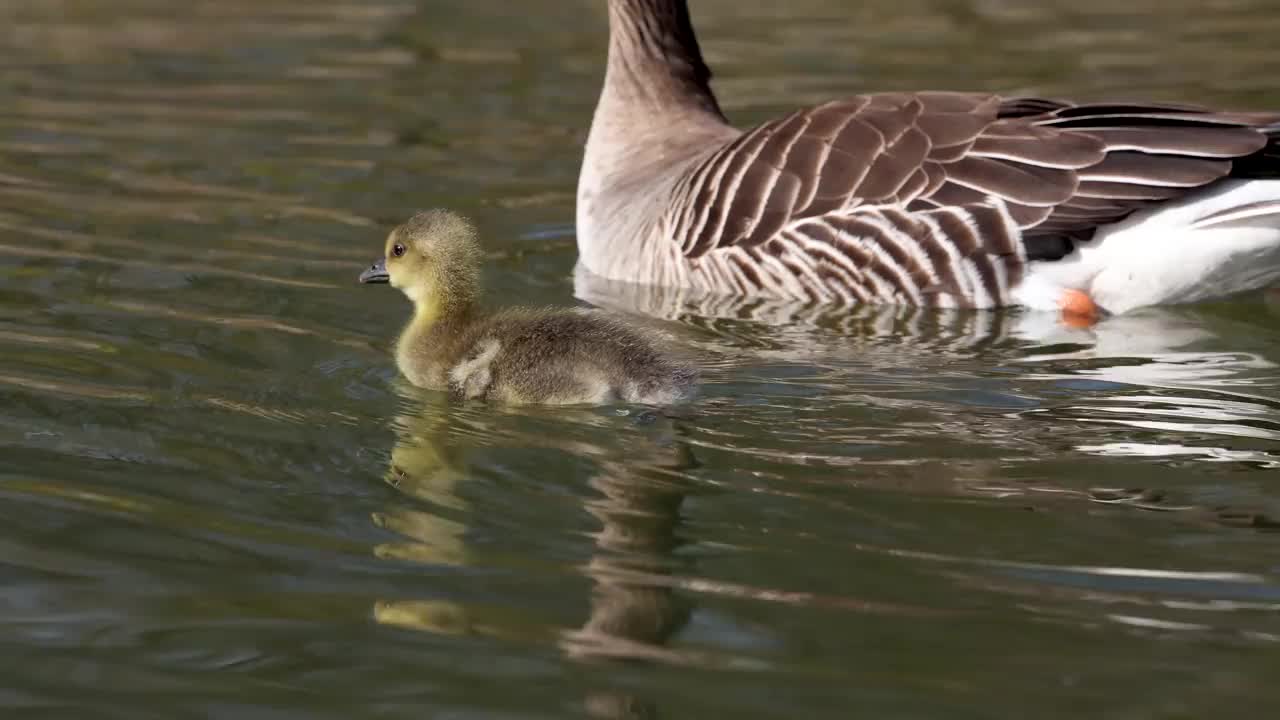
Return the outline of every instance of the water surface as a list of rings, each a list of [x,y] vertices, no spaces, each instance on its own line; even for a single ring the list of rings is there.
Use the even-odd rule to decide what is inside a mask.
[[[1262,715],[1275,709],[1280,654],[1280,298],[1258,294],[1212,305],[1144,311],[1081,332],[1018,313],[944,314],[897,309],[831,313],[766,303],[684,302],[574,282],[573,184],[604,58],[603,2],[592,0],[520,5],[495,0],[403,2],[84,0],[9,4],[0,15],[0,518],[0,705],[22,717],[132,718],[706,717],[1155,718]],[[743,123],[842,93],[903,87],[1188,100],[1250,108],[1278,107],[1280,11],[1264,0],[1103,2],[694,0],[694,13],[726,110]],[[487,281],[504,302],[603,304],[668,332],[707,366],[703,398],[677,419],[611,409],[509,411],[448,404],[399,380],[387,349],[408,308],[397,292],[355,284],[391,224],[431,204],[474,214],[487,238]]]

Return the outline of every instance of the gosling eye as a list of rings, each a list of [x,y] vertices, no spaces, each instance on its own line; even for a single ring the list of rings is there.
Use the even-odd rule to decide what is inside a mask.
[[[403,256],[406,250],[405,245],[398,243],[393,245],[392,251],[392,255],[397,258]]]

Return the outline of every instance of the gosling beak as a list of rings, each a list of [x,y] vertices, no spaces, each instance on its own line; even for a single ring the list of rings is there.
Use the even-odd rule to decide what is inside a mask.
[[[367,269],[362,272],[359,277],[359,282],[367,284],[372,283],[389,283],[389,275],[386,269],[386,263],[385,259],[380,259]]]

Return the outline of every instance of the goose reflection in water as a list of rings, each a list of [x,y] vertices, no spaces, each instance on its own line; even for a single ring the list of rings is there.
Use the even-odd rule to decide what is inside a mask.
[[[549,440],[553,447],[596,462],[599,469],[587,482],[599,495],[585,502],[585,510],[600,522],[600,529],[592,534],[595,551],[579,570],[593,582],[587,619],[581,627],[565,629],[548,638],[537,620],[522,622],[502,613],[454,600],[381,600],[374,606],[374,617],[379,623],[446,635],[471,634],[558,644],[567,657],[582,662],[632,659],[685,664],[697,660],[664,646],[687,622],[690,607],[670,579],[678,562],[680,507],[689,489],[686,471],[696,464],[688,445],[681,440],[679,423],[663,416],[647,427],[634,424],[635,434],[623,442],[623,449],[608,451],[585,442]],[[448,405],[418,407],[419,412],[396,418],[397,437],[385,481],[422,504],[375,513],[374,523],[405,538],[375,547],[378,557],[426,564],[461,567],[484,564],[467,547],[469,505],[461,490],[467,478],[466,442],[449,436],[462,425],[487,424],[473,415],[461,420],[466,409]],[[648,717],[654,713],[650,700],[604,689],[590,692],[583,705],[593,717]],[[603,420],[590,412],[559,409],[574,420],[599,423]],[[547,447],[548,437],[512,438],[513,446],[526,441],[532,446]]]
[[[1029,371],[1026,378],[1084,390],[1079,398],[1053,407],[1030,410],[1024,416],[1046,414],[1054,420],[1082,421],[1103,428],[1108,426],[1149,433],[1154,439],[1105,440],[1077,444],[1074,450],[1101,455],[1156,458],[1182,458],[1235,463],[1257,467],[1280,467],[1276,446],[1280,441],[1280,404],[1267,389],[1272,386],[1279,366],[1260,343],[1235,343],[1238,349],[1221,350],[1232,344],[1226,337],[1266,338],[1270,317],[1256,315],[1243,320],[1215,316],[1210,309],[1150,308],[1131,315],[1115,317],[1086,331],[1049,331],[1038,335],[1038,347],[1018,361]],[[1221,438],[1221,445],[1205,445],[1205,437]]]
[[[830,405],[836,396],[857,404],[885,405],[884,378],[917,378],[907,400],[894,400],[884,409],[921,408],[937,419],[923,422],[939,437],[965,438],[1011,458],[1029,458],[1068,439],[1075,453],[1161,462],[1195,460],[1257,468],[1280,468],[1280,404],[1273,396],[1278,359],[1270,332],[1280,312],[1280,292],[1258,294],[1259,303],[1150,308],[1104,319],[1089,327],[1067,327],[1053,314],[1015,310],[973,311],[869,305],[837,310],[797,302],[707,294],[688,289],[643,285],[603,279],[578,265],[574,277],[575,295],[586,302],[682,329],[677,332],[726,367],[781,362],[833,380],[823,402]],[[951,481],[951,489],[929,482],[927,491],[1069,498],[1148,509],[1192,511],[1215,522],[1269,526],[1271,521],[1251,507],[1202,508],[1154,487],[1073,488],[1051,483],[1004,480],[995,466],[974,479]],[[944,400],[956,387],[966,391],[974,387],[996,388],[996,403],[1010,399],[1009,409],[994,415],[981,406],[956,409]],[[877,384],[865,393],[850,393],[850,374],[863,372]],[[858,457],[861,486],[873,485],[874,464]],[[797,434],[823,438],[821,426]]]
[[[1042,414],[1061,417],[1064,413],[1097,424],[1280,442],[1280,403],[1256,388],[1273,384],[1278,358],[1269,357],[1266,340],[1280,311],[1280,290],[1257,294],[1260,302],[1242,317],[1224,317],[1215,306],[1159,307],[1106,318],[1089,327],[1072,327],[1061,323],[1056,314],[1017,310],[980,311],[869,305],[837,310],[793,301],[712,294],[691,289],[626,283],[597,276],[580,264],[575,268],[574,289],[578,299],[619,312],[685,326],[690,343],[713,355],[733,359],[747,357],[792,363],[811,364],[854,358],[861,364],[899,370],[907,357],[923,365],[939,362],[938,369],[983,373],[1004,367],[1018,373],[1018,381],[1048,382],[1081,399],[1014,412],[1016,418]],[[1280,456],[1272,449],[1187,445],[1172,437],[1158,443],[1102,442],[1077,444],[1077,452],[1154,457],[1198,457],[1205,460],[1280,466]],[[1183,391],[1154,396],[1134,389]]]

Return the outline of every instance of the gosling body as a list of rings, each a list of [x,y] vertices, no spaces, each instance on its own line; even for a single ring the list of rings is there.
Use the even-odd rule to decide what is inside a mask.
[[[396,348],[397,365],[408,381],[420,387],[447,391],[458,399],[476,399],[507,404],[602,404],[614,402],[667,405],[689,398],[699,375],[694,367],[665,353],[652,336],[598,310],[518,307],[486,312],[479,308],[479,248],[472,225],[460,216],[442,209],[419,213],[388,235],[385,257],[359,276],[362,283],[387,282],[403,291],[414,304],[414,314],[399,337]]]

